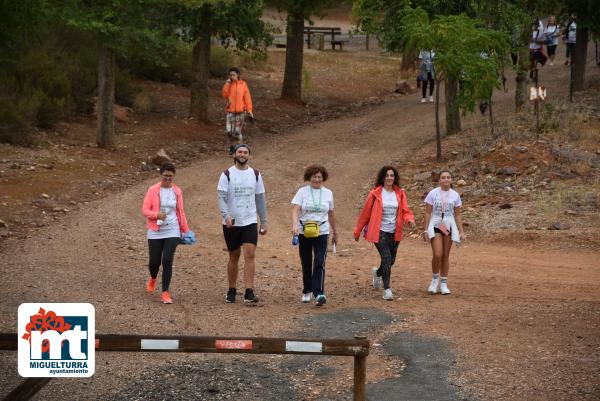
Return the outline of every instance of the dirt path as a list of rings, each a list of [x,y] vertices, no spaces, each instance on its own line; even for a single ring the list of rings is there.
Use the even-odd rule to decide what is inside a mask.
[[[163,306],[157,296],[149,297],[142,290],[147,273],[144,221],[139,212],[142,197],[151,182],[142,182],[126,191],[88,205],[5,254],[0,278],[4,284],[0,331],[16,331],[16,309],[21,302],[90,302],[95,305],[98,333],[277,336],[286,333],[304,333],[323,322],[306,323],[311,316],[357,309],[378,310],[391,316],[387,323],[370,327],[354,321],[343,330],[350,336],[363,331],[377,344],[369,361],[368,381],[373,384],[400,377],[415,367],[427,357],[393,351],[394,341],[405,341],[407,335],[432,340],[432,348],[445,347],[453,355],[442,362],[447,368],[440,379],[468,399],[597,399],[600,395],[600,340],[597,333],[600,326],[598,254],[535,252],[471,242],[453,254],[450,285],[454,292],[450,297],[428,296],[425,291],[430,275],[429,265],[430,251],[426,245],[409,238],[402,243],[391,278],[397,297],[394,302],[383,302],[381,294],[369,288],[370,269],[378,260],[370,243],[352,241],[351,232],[362,197],[362,188],[371,181],[378,168],[392,157],[400,160],[430,137],[434,122],[423,111],[431,105],[419,105],[412,96],[377,107],[367,114],[306,127],[277,138],[265,138],[254,141],[251,163],[264,173],[269,207],[269,234],[259,240],[256,289],[263,305],[257,308],[223,304],[226,260],[216,203],[216,184],[220,173],[232,160],[214,155],[178,172],[176,182],[183,188],[187,214],[192,228],[199,235],[200,245],[178,248],[172,289],[175,305]],[[315,162],[325,163],[331,176],[326,185],[333,190],[341,235],[340,254],[329,257],[326,284],[329,301],[323,310],[299,303],[301,279],[296,251],[289,243],[289,203],[301,181],[303,166]],[[230,361],[226,356],[144,355],[98,355],[94,379],[51,383],[42,393],[41,399],[61,399],[68,397],[103,399],[132,384],[132,378],[153,367],[164,367],[184,361]],[[351,384],[350,365],[327,359],[330,381],[313,384],[305,399],[335,399],[336,394],[347,394]],[[0,387],[7,389],[18,383],[16,353],[1,353],[0,358]],[[440,392],[403,394],[393,387],[386,389],[371,387],[376,401],[384,398],[379,391],[387,391],[387,399],[431,398]]]

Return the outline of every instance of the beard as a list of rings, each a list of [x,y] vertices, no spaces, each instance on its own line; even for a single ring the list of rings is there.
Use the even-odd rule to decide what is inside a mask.
[[[237,163],[241,165],[245,165],[246,164],[248,160],[247,159],[243,160],[240,159],[236,157],[235,156],[234,161]]]

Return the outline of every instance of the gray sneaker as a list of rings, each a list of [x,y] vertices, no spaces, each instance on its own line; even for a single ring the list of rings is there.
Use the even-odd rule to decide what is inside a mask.
[[[388,301],[392,301],[394,299],[393,295],[392,290],[388,288],[389,289],[385,289],[383,293],[383,299]]]
[[[379,276],[377,276],[377,272],[378,268],[374,267],[373,269],[372,267],[372,282],[373,288],[377,290],[381,288],[382,282],[382,278]]]

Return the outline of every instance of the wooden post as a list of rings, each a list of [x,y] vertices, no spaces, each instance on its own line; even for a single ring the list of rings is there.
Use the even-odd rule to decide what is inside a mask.
[[[25,380],[5,397],[3,401],[24,401],[29,400],[45,386],[52,378],[46,377],[30,377]]]
[[[353,401],[365,401],[366,370],[366,356],[362,355],[358,355],[354,357],[354,388]]]

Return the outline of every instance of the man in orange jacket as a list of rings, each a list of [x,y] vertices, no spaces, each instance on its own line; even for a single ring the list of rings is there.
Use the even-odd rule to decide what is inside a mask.
[[[233,66],[229,71],[229,78],[223,87],[221,95],[226,99],[226,109],[227,113],[226,120],[226,131],[232,141],[229,151],[231,155],[234,144],[243,142],[243,137],[242,132],[246,115],[247,113],[252,120],[253,116],[252,100],[249,89],[245,81],[240,79],[240,70]]]

